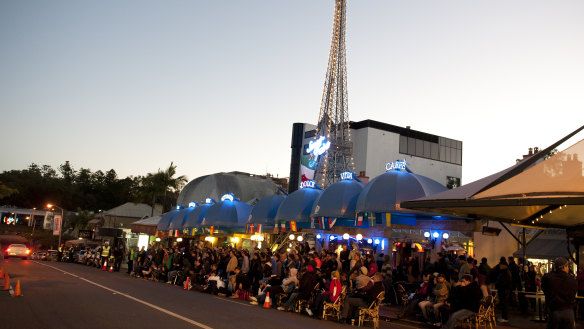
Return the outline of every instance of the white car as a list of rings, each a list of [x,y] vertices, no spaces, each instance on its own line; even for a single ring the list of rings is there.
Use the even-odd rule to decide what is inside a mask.
[[[5,251],[5,256],[6,258],[13,257],[19,257],[26,260],[30,254],[31,250],[27,248],[27,246],[23,244],[10,244],[6,250]]]

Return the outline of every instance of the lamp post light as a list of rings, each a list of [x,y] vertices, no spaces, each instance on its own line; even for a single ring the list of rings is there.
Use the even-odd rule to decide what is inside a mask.
[[[58,247],[62,246],[61,245],[61,236],[63,223],[64,217],[63,219],[64,213],[64,209],[56,205],[52,204],[48,203],[50,204],[47,204],[47,208],[51,209],[52,211],[52,208],[57,208],[61,210],[61,220],[59,224],[59,238]]]

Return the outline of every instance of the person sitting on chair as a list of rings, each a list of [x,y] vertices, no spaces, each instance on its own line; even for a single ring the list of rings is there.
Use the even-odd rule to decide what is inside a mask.
[[[367,307],[374,301],[381,292],[384,292],[385,289],[382,282],[383,278],[381,272],[376,272],[373,278],[373,285],[366,290],[360,293],[360,292],[350,297],[347,297],[345,300],[341,317],[341,323],[346,322],[349,317],[354,318],[354,311],[358,309],[358,308]]]
[[[482,298],[482,292],[477,282],[473,280],[473,276],[467,274],[463,275],[461,284],[452,290],[457,292],[453,294],[453,299],[449,299],[445,302],[450,305],[453,312],[444,326],[443,329],[453,329],[456,325],[458,323],[478,312],[480,307],[480,303]]]

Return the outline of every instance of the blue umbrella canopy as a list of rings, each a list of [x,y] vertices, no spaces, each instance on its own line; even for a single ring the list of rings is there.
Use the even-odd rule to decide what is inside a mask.
[[[197,206],[191,212],[187,214],[184,225],[185,228],[189,229],[196,228],[200,226],[206,213],[213,204],[206,204],[208,203]]]
[[[274,219],[281,204],[287,196],[279,195],[272,195],[263,198],[254,206],[252,210],[248,219],[248,224],[253,224],[274,225]]]
[[[178,210],[173,210],[162,215],[162,217],[159,222],[157,226],[157,230],[162,231],[168,231],[170,223],[174,215],[178,213],[180,211]]]
[[[244,227],[252,210],[252,206],[240,201],[232,200],[224,200],[213,205],[208,209],[201,224],[201,225],[206,226],[231,227]]]
[[[312,209],[311,217],[349,218],[354,219],[356,214],[356,206],[357,200],[364,187],[363,183],[351,180],[342,180],[328,186],[316,201]]]
[[[357,201],[356,210],[358,213],[367,212],[373,212],[382,213],[395,212],[399,204],[404,201],[413,200],[447,190],[445,186],[427,177],[411,173],[400,171],[390,171],[376,177],[365,186]]]
[[[184,227],[185,220],[187,216],[194,208],[183,208],[185,209],[180,209],[172,218],[169,225],[169,229],[172,230],[182,230]]]
[[[307,222],[311,222],[310,216],[313,205],[317,198],[321,195],[322,191],[320,190],[309,188],[302,188],[292,193],[282,202],[274,219],[276,221],[286,221]]]

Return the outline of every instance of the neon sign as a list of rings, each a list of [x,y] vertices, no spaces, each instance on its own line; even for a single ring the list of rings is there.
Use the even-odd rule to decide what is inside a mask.
[[[300,187],[301,188],[315,188],[316,184],[315,185],[315,181],[311,180],[307,180],[309,181],[305,181],[301,182]]]
[[[221,197],[221,201],[229,200],[230,201],[234,201],[234,197],[233,194],[226,194]]]
[[[393,162],[387,163],[385,167],[386,171],[397,170],[406,170],[406,166],[407,164],[405,159],[403,160],[398,160]]]
[[[344,180],[352,180],[353,178],[353,173],[351,172],[342,172],[340,175],[341,179]]]
[[[320,136],[318,139],[310,141],[308,146],[306,150],[307,152],[312,154],[315,156],[315,160],[321,155],[325,153],[330,147],[331,144],[329,140],[328,142],[324,136]]]

